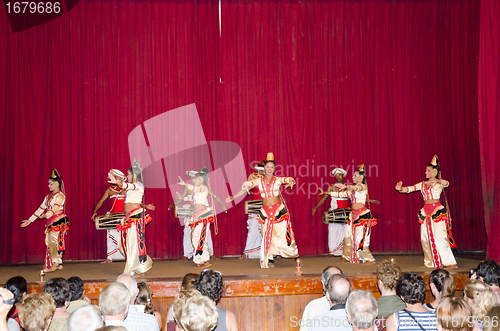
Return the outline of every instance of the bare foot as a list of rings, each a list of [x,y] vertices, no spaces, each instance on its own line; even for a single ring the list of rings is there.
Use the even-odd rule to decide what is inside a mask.
[[[275,267],[274,263],[269,263],[268,266],[270,268],[274,268]]]
[[[247,259],[247,258],[246,254],[244,254],[240,256],[239,255],[238,259]]]
[[[219,260],[220,258],[214,255],[213,255],[209,258],[212,260]]]
[[[375,261],[371,261],[369,262],[365,262],[362,264],[367,265],[373,265],[377,263]]]
[[[105,260],[101,262],[102,264],[107,263],[112,263],[113,261],[111,259],[107,258]]]
[[[185,261],[189,260],[189,258],[185,256],[184,256],[179,259],[177,260],[180,261]]]
[[[349,262],[344,258],[342,257],[341,259],[341,263],[344,263]]]
[[[211,266],[211,263],[208,261],[205,262],[197,266],[200,268],[207,268]]]
[[[458,269],[458,268],[457,264],[453,264],[455,265],[450,265],[443,268],[447,270],[457,269]]]
[[[420,268],[428,268],[424,265],[421,265]]]

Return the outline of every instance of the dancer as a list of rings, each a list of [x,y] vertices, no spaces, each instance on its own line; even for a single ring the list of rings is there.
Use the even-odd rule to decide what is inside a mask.
[[[238,259],[243,259],[250,258],[255,259],[260,258],[260,251],[262,239],[261,231],[261,227],[259,222],[259,218],[256,210],[255,212],[248,211],[247,226],[248,232],[246,241],[246,245],[243,254]],[[253,173],[248,176],[248,181],[262,177],[264,173],[264,165],[258,163],[255,167],[258,173]],[[260,191],[259,191],[258,187],[254,187],[251,191],[252,195],[252,201],[261,201]],[[240,190],[235,196],[229,196],[224,202],[229,203],[247,192],[244,190]]]
[[[284,201],[281,196],[280,191],[280,187],[284,184],[286,188],[292,188],[296,183],[293,177],[275,177],[274,174],[276,166],[273,153],[268,153],[265,161],[264,159],[264,176],[248,181],[243,184],[242,189],[249,193],[250,189],[258,186],[263,202],[263,206],[259,211],[262,239],[260,254],[260,264],[261,268],[265,268],[274,267],[274,256],[279,255],[283,257],[293,257],[298,258],[299,255],[292,228],[289,213]]]
[[[346,230],[346,222],[351,211],[348,206],[348,198],[339,198],[331,197],[331,206],[329,211],[333,212],[333,215],[341,215],[343,220],[336,221],[335,217],[328,223],[328,234],[329,256],[342,256],[343,252],[343,243]],[[335,168],[332,173],[336,180],[336,183],[344,184],[344,179],[348,172],[341,168]],[[327,195],[324,195],[312,211],[312,215],[314,215],[319,207],[322,206],[328,197]],[[327,192],[340,192],[342,191],[333,184],[329,187]]]
[[[108,197],[112,202],[111,210],[106,213],[109,216],[122,216],[117,214],[124,214],[125,191],[121,186],[125,177],[124,173],[116,169],[111,169],[110,173],[114,176],[117,181],[117,185],[110,185],[106,190],[102,197],[96,205],[91,219],[94,221],[98,211]],[[118,246],[119,238],[119,232],[115,229],[107,229],[107,258],[100,263],[111,263],[117,260],[124,260],[124,258],[120,251]]]
[[[27,220],[22,221],[21,227],[26,227],[32,223],[37,219],[46,219],[45,234],[45,243],[47,248],[45,258],[45,265],[43,271],[44,273],[56,271],[63,268],[62,263],[62,256],[65,251],[65,236],[69,228],[69,221],[64,212],[65,197],[63,181],[55,168],[48,181],[48,185],[50,193],[45,198],[43,202],[31,217]]]
[[[183,256],[178,261],[183,261],[187,260],[192,259],[194,250],[193,245],[191,241],[191,236],[192,230],[190,226],[190,218],[183,218],[184,225],[183,238]],[[168,206],[168,210],[174,206],[176,206],[186,201],[191,202],[193,201],[193,192],[185,187],[182,196],[176,192],[178,197],[175,201]],[[207,240],[208,250],[211,257],[214,255],[213,248],[213,243],[210,228],[207,228]],[[194,180],[197,173],[198,175],[198,171],[187,171],[186,174],[189,175],[192,184],[194,185]],[[205,206],[209,208],[208,198],[205,201]],[[213,196],[214,196],[212,192],[208,192]]]
[[[401,193],[409,193],[417,191],[421,191],[424,199],[424,205],[418,214],[419,222],[421,225],[421,243],[424,256],[424,265],[421,267],[434,268],[456,269],[458,267],[451,248],[456,246],[455,242],[451,234],[449,223],[451,219],[446,208],[440,202],[440,197],[443,190],[449,186],[449,182],[445,180],[441,179],[440,167],[438,162],[438,158],[435,154],[430,164],[426,168],[425,173],[426,181],[421,182],[411,186],[403,187],[401,181],[397,183],[396,190]]]
[[[133,166],[128,169],[127,183],[123,182],[120,185],[114,175],[110,172],[108,175],[109,183],[117,185],[126,191],[126,195],[124,207],[125,217],[117,227],[117,229],[120,233],[119,247],[120,251],[126,259],[124,272],[131,275],[138,274],[143,274],[152,268],[152,259],[146,254],[145,237],[145,226],[152,221],[151,217],[143,206],[144,186],[142,182],[142,170],[139,162],[134,161]]]
[[[208,176],[208,169],[204,168],[195,175],[194,185],[185,183],[179,176],[180,181],[179,184],[185,187],[189,190],[193,192],[193,203],[194,213],[190,223],[192,230],[191,238],[193,247],[196,247],[193,258],[193,262],[200,267],[204,269],[212,265],[209,261],[210,257],[206,241],[207,235],[209,231],[209,224],[215,222],[215,217],[214,206],[208,207],[204,204],[208,196],[212,191],[205,185],[209,185]],[[213,197],[224,209],[227,213],[224,203],[219,198],[212,194]]]
[[[375,260],[369,249],[371,234],[371,228],[377,224],[377,220],[372,215],[370,211],[365,205],[368,201],[368,188],[366,182],[366,177],[363,164],[355,171],[352,178],[355,185],[346,185],[338,183],[334,185],[339,189],[347,191],[337,192],[325,192],[321,190],[321,194],[328,194],[334,197],[347,197],[351,200],[352,206],[352,210],[346,230],[343,246],[343,252],[342,259],[357,264],[361,263],[370,264],[375,264]]]

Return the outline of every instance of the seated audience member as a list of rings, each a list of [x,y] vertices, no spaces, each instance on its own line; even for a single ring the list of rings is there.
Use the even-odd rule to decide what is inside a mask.
[[[19,320],[24,331],[47,331],[52,320],[52,317],[56,310],[56,305],[51,295],[43,292],[41,293],[28,294],[19,307]]]
[[[476,328],[482,329],[483,320],[487,313],[495,303],[494,295],[489,286],[479,280],[475,279],[470,279],[464,286],[464,299],[470,307],[474,318],[474,324],[478,327]]]
[[[102,290],[99,297],[99,309],[102,315],[106,326],[123,326],[125,325],[124,321],[128,312],[130,301],[130,293],[127,287],[121,283],[111,283]],[[126,328],[130,331],[134,329]],[[140,328],[134,331],[140,331]]]
[[[386,325],[388,331],[394,331],[399,330],[403,331],[426,330],[436,330],[437,324],[436,313],[428,310],[423,304],[426,294],[426,285],[424,279],[420,276],[418,276],[412,272],[402,276],[398,283],[397,290],[406,305],[406,309],[402,310],[390,315]]]
[[[214,301],[206,296],[197,293],[186,299],[182,306],[177,305],[176,307],[175,314],[177,323],[176,328],[177,331],[206,331],[217,330],[218,312]]]
[[[134,277],[128,274],[122,274],[117,278],[117,282],[125,285],[129,289],[130,295],[129,301],[130,305],[127,316],[125,320],[125,328],[139,331],[159,331],[160,329],[158,323],[156,319],[153,315],[142,312],[134,305],[135,300],[140,290],[137,287],[137,283]]]
[[[216,305],[219,303],[223,289],[223,279],[220,272],[211,270],[204,270],[194,284],[194,288],[200,292],[201,294],[206,296],[213,300]],[[231,311],[221,308],[217,305],[218,318],[217,327],[213,330],[227,330],[231,331],[238,330],[237,320],[235,314]]]
[[[400,268],[396,263],[389,261],[385,261],[378,264],[377,271],[377,278],[378,288],[381,294],[381,295],[377,300],[379,318],[386,318],[393,313],[406,308],[406,305],[396,293],[396,289],[399,279],[401,278],[402,272]]]
[[[89,305],[91,303],[89,299],[85,296],[84,289],[84,281],[79,277],[76,276],[68,278],[68,280],[72,293],[71,301],[67,309],[68,312],[71,313],[77,309],[83,306]]]
[[[326,297],[330,304],[330,309],[329,311],[318,316],[309,321],[306,321],[306,325],[310,331],[329,330],[334,330],[349,331],[353,329],[347,318],[345,306],[348,297],[352,289],[350,282],[343,276],[338,274],[334,274],[329,279],[327,285],[327,292]]]
[[[438,323],[437,328],[440,331],[468,331],[472,330],[473,326],[472,322],[472,316],[470,308],[465,301],[457,297],[444,297],[437,307],[436,312],[437,319]]]
[[[123,326],[106,326],[96,329],[96,331],[129,331]]]
[[[194,282],[198,279],[199,275],[200,274],[190,273],[189,273],[184,276],[180,290],[185,290],[193,288]],[[173,309],[174,305],[172,304],[169,309],[167,313],[166,320],[167,323],[172,322],[174,321],[173,317],[174,311]]]
[[[435,300],[430,303],[423,304],[431,311],[435,311],[440,302],[442,298],[447,297],[451,297],[455,295],[455,286],[453,278],[451,274],[447,270],[443,269],[436,269],[431,272],[429,279],[429,287],[431,292],[435,299]]]
[[[66,309],[70,302],[72,293],[69,283],[66,279],[59,277],[48,280],[43,286],[42,291],[51,295],[56,305],[56,310],[53,316],[53,318],[50,324],[49,331],[65,331],[67,319],[70,315]]]
[[[173,321],[168,321],[165,326],[166,331],[172,331],[176,329],[177,325],[175,320],[180,318],[180,314],[181,309],[186,301],[190,298],[195,295],[202,295],[199,291],[192,287],[187,289],[181,288],[179,292],[175,294],[173,305],[171,306],[175,307],[172,310],[174,315],[172,317]],[[178,311],[179,313],[175,313]]]
[[[368,330],[372,331],[376,330],[374,322],[378,314],[377,303],[372,293],[367,291],[357,290],[353,290],[350,294],[345,304],[348,319],[352,326],[354,331],[361,330]]]
[[[495,305],[489,310],[484,319],[483,328],[484,326],[483,331],[499,331],[500,329],[500,305]]]
[[[160,313],[153,307],[151,302],[152,298],[152,292],[146,282],[142,282],[137,284],[139,291],[134,303],[140,312],[142,312],[153,315],[156,319],[158,323],[160,330],[162,329],[162,317]]]
[[[103,319],[101,313],[93,306],[87,304],[86,306],[82,306],[71,313],[67,321],[67,331],[94,331],[99,328],[103,326]]]
[[[500,305],[500,267],[496,262],[491,260],[487,260],[480,263],[478,266],[476,274],[478,279],[482,281],[489,286],[495,296],[495,302]]]
[[[18,308],[27,294],[27,282],[25,278],[21,276],[11,277],[6,283],[4,288],[8,289],[14,296],[14,305],[9,312],[8,317],[8,323],[10,331],[16,330],[20,330],[20,326],[18,314]],[[17,328],[15,327],[17,323]]]
[[[327,312],[330,308],[330,304],[326,297],[326,285],[330,277],[334,274],[338,274],[343,275],[342,271],[337,267],[333,266],[329,266],[323,270],[321,277],[321,281],[323,289],[323,297],[313,300],[306,305],[302,318],[300,327],[300,331],[307,331],[308,327],[306,326],[308,321],[317,316]]]
[[[8,317],[7,317],[13,306],[15,302],[14,295],[14,294],[7,289],[3,288],[0,288],[0,331],[5,331],[9,330],[8,321]],[[18,331],[19,329],[19,325],[18,327],[17,322],[14,321],[15,325],[17,328]]]

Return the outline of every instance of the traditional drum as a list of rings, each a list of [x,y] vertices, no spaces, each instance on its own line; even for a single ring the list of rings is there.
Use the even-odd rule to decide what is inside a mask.
[[[250,200],[245,202],[245,214],[254,214],[258,212],[262,207],[263,206],[263,202],[260,198],[259,200]]]
[[[184,205],[176,205],[175,208],[175,217],[184,219],[187,218],[192,218],[193,214],[193,210],[192,205],[186,204],[182,204]]]
[[[109,214],[109,213],[104,215],[96,217],[95,220],[95,225],[97,230],[105,230],[116,229],[118,224],[120,224],[121,219],[125,218],[125,213],[115,213]]]
[[[332,211],[327,211],[323,213],[323,221],[325,224],[334,223],[346,224],[349,219],[349,216],[351,212],[351,208],[338,208]]]

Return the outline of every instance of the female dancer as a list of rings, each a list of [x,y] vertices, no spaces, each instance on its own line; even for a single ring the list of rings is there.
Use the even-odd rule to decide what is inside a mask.
[[[263,207],[258,211],[261,225],[262,241],[260,253],[260,264],[261,268],[265,268],[274,267],[274,255],[280,255],[283,257],[298,257],[298,251],[290,221],[290,216],[282,198],[280,192],[281,185],[285,184],[285,188],[292,188],[296,183],[293,177],[274,177],[275,163],[273,153],[268,153],[265,161],[264,159],[264,176],[256,178],[243,184],[242,189],[249,193],[252,188],[258,187],[263,201]]]
[[[145,226],[150,223],[152,219],[143,206],[144,186],[142,182],[142,170],[139,162],[134,161],[133,166],[128,169],[127,183],[122,182],[120,186],[119,182],[111,172],[108,175],[109,183],[117,185],[126,191],[126,195],[124,207],[125,217],[117,227],[121,238],[119,245],[120,252],[126,257],[126,263],[124,272],[132,275],[137,274],[143,274],[152,268],[152,259],[146,254],[145,239]]]
[[[207,207],[205,203],[209,194],[212,195],[217,202],[222,205],[225,211],[225,205],[219,198],[214,195],[206,185],[208,184],[208,169],[204,168],[194,176],[194,185],[185,183],[179,176],[180,181],[179,185],[183,186],[194,193],[193,196],[193,202],[194,213],[190,223],[192,230],[191,239],[194,248],[195,246],[193,261],[198,267],[206,268],[212,265],[209,261],[210,257],[208,246],[206,243],[207,236],[210,224],[215,222],[215,214],[213,208]]]
[[[449,182],[440,178],[440,169],[437,156],[435,155],[425,171],[426,181],[421,182],[412,186],[402,187],[402,181],[397,183],[396,190],[402,193],[409,193],[417,191],[421,191],[424,199],[424,206],[418,214],[419,222],[421,225],[421,243],[424,254],[424,267],[431,268],[437,268],[454,269],[458,268],[456,261],[450,247],[456,247],[455,243],[448,225],[449,218],[446,208],[440,204],[439,200],[442,190],[449,186]]]
[[[22,222],[21,227],[26,227],[32,223],[37,219],[46,219],[45,236],[45,243],[47,247],[45,261],[45,266],[42,272],[52,272],[63,268],[62,263],[62,255],[65,251],[65,244],[64,237],[69,229],[69,222],[67,217],[64,213],[65,195],[63,182],[58,172],[54,169],[48,181],[48,185],[50,193],[45,198],[41,205],[29,219]]]
[[[377,224],[377,220],[372,215],[370,211],[365,205],[368,199],[368,190],[366,182],[366,177],[363,164],[355,171],[352,178],[355,185],[345,185],[337,182],[334,186],[344,191],[338,192],[327,192],[320,190],[320,195],[328,194],[336,198],[341,197],[350,199],[352,204],[352,211],[350,215],[349,220],[344,239],[342,259],[357,264],[361,263],[370,264],[375,264],[375,260],[369,249],[371,234],[371,228]]]

